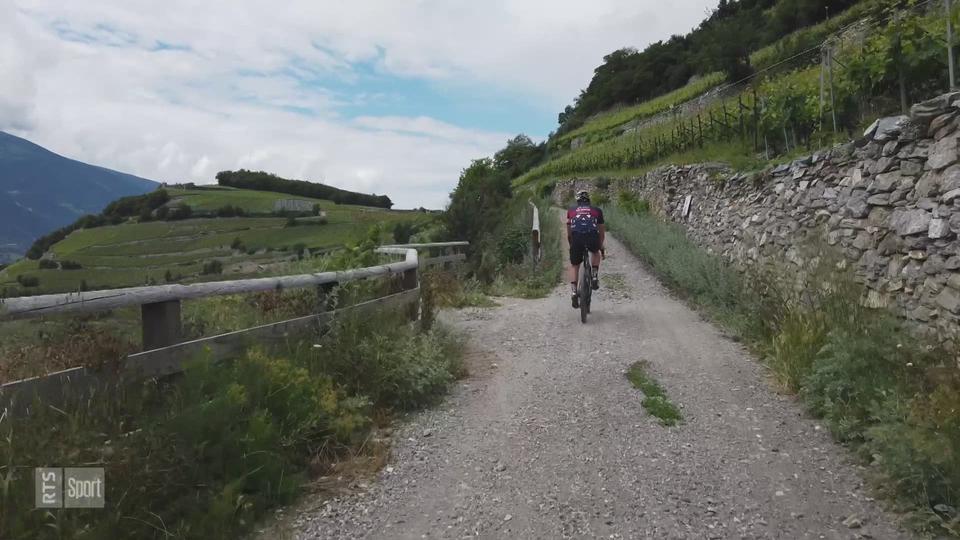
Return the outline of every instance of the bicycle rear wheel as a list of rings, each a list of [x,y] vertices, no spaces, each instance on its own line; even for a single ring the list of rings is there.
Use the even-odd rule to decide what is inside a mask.
[[[585,325],[590,309],[590,303],[592,291],[591,286],[591,268],[589,263],[589,259],[586,259],[580,272],[580,277],[578,285],[578,292],[580,299],[581,322]]]

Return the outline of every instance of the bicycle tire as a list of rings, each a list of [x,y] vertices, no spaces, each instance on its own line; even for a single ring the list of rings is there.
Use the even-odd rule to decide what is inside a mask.
[[[591,287],[591,279],[590,254],[588,250],[585,250],[585,257],[582,269],[580,273],[580,279],[578,284],[579,288],[581,320],[581,324],[586,324],[588,316],[590,312],[590,302],[592,290]]]

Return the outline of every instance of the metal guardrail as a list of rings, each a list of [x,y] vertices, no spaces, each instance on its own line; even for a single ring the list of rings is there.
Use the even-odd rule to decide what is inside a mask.
[[[80,367],[0,385],[0,413],[27,414],[35,396],[48,404],[60,402],[68,396],[83,393],[87,395],[114,385],[137,380],[165,376],[181,372],[185,362],[201,353],[207,353],[215,362],[237,355],[252,341],[268,343],[285,339],[293,333],[313,328],[319,330],[341,315],[348,313],[372,313],[400,307],[410,307],[413,318],[417,317],[420,294],[419,273],[421,266],[446,265],[465,260],[465,254],[450,251],[467,246],[467,242],[382,246],[377,253],[404,256],[404,261],[344,271],[180,285],[165,285],[5,299],[0,301],[0,321],[40,317],[51,314],[95,312],[136,305],[141,305],[144,352],[130,354],[115,370],[99,370]],[[401,275],[401,292],[347,307],[233,332],[187,341],[182,340],[180,313],[182,300],[234,294],[319,286],[321,292],[328,292],[339,284],[366,279],[391,277]],[[448,253],[440,257],[420,258],[417,249],[445,249]]]

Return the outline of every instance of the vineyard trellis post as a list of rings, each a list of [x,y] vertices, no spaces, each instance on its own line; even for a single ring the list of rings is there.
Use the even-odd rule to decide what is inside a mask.
[[[743,116],[745,108],[742,99],[742,94],[738,94],[739,131],[740,139],[745,139],[746,135],[745,133],[744,116]]]
[[[833,63],[834,49],[831,43],[827,50],[827,63],[830,93],[830,103],[834,134],[838,132],[838,123],[836,110],[835,93],[833,72]]]
[[[953,32],[952,13],[951,0],[945,0],[946,15],[948,60],[949,83],[951,91],[956,88],[955,67]]]
[[[698,111],[697,120],[699,136],[699,146],[702,147],[704,146],[703,130],[702,119],[701,115]]]
[[[755,84],[752,89],[753,97],[753,112],[754,134],[754,151],[759,151],[759,107],[760,103],[757,97],[757,90]]]

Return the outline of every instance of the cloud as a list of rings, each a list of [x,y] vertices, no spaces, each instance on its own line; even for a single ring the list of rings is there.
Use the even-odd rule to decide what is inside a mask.
[[[606,53],[626,45],[639,46],[691,28],[715,0],[680,0],[665,8],[660,0],[543,0],[474,2],[465,0],[370,0],[351,2],[292,0],[279,9],[273,1],[105,0],[96,3],[47,0],[0,2],[0,127],[11,131],[68,156],[163,181],[211,182],[216,171],[241,167],[266,169],[279,174],[389,195],[401,206],[442,206],[458,175],[471,159],[491,154],[513,134],[538,129],[509,118],[529,118],[519,106],[550,117],[576,96]],[[405,94],[412,80],[430,85],[457,107],[432,110],[427,99],[422,111],[389,112],[391,103],[422,103]],[[464,112],[483,99],[505,120],[492,127]],[[364,83],[373,76],[387,82],[373,89]]]

